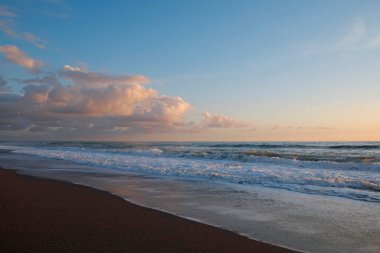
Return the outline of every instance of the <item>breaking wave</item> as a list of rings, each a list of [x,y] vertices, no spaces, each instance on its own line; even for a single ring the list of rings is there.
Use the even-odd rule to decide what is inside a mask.
[[[168,143],[156,143],[152,144],[140,143],[46,143],[33,144],[25,145],[0,146],[0,148],[13,150],[12,152],[39,156],[49,158],[66,160],[103,167],[124,172],[129,172],[170,177],[201,179],[249,185],[259,185],[310,194],[316,194],[327,195],[380,203],[380,164],[378,164],[378,154],[371,148],[370,152],[354,151],[347,144],[345,148],[338,148],[338,152],[330,153],[326,151],[337,145],[324,145],[309,144],[311,151],[306,151],[295,144],[291,147],[251,149],[248,145],[235,147],[240,144]],[[221,149],[222,145],[230,147]]]

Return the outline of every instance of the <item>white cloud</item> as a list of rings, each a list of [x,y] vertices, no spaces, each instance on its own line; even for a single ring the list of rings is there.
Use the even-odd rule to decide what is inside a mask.
[[[355,46],[363,40],[366,36],[367,32],[367,28],[363,20],[361,19],[357,19],[355,23],[354,22],[352,26],[348,33],[343,36],[337,43],[338,47],[350,47]]]
[[[377,28],[372,25],[368,25],[363,18],[357,18],[348,28],[346,32],[336,37],[333,41],[321,43],[317,43],[313,42],[305,46],[301,51],[303,55],[308,56],[317,54],[336,53],[344,53],[357,51],[364,50],[375,50],[380,48],[380,32]]]
[[[375,49],[380,48],[380,32],[374,31],[367,25],[363,19],[359,18],[351,25],[350,30],[337,41],[335,48],[336,50],[343,51],[357,50],[366,49]]]
[[[86,72],[88,72],[78,67],[73,67],[69,65],[64,65],[63,69],[66,70],[71,71]]]

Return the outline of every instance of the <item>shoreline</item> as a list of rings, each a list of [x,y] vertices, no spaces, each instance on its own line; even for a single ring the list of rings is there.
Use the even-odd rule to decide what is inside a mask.
[[[122,198],[101,190],[67,182],[20,174],[16,171],[0,168],[0,203],[2,207],[0,211],[0,251],[9,252],[280,252],[298,252],[292,250],[247,238],[239,234],[216,227],[131,203]]]

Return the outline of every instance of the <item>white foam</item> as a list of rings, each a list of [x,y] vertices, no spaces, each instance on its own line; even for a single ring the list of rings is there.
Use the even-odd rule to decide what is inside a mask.
[[[12,150],[16,153],[37,155],[43,157],[66,160],[109,168],[127,172],[132,172],[170,177],[191,178],[196,178],[251,185],[260,185],[268,187],[285,189],[304,193],[328,195],[344,197],[363,201],[380,202],[380,174],[371,171],[359,170],[336,170],[312,167],[301,167],[288,163],[270,163],[257,161],[253,162],[234,162],[223,160],[214,161],[210,160],[160,156],[162,149],[134,150],[135,154],[130,152],[126,154],[105,152],[97,150],[69,149],[51,149],[28,147],[4,147]]]

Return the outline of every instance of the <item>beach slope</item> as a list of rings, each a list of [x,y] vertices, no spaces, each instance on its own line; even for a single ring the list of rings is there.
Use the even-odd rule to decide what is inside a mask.
[[[249,239],[231,232],[133,204],[106,192],[86,187],[58,181],[42,179],[18,174],[14,171],[0,169],[0,252],[144,252],[295,252],[290,250]]]

